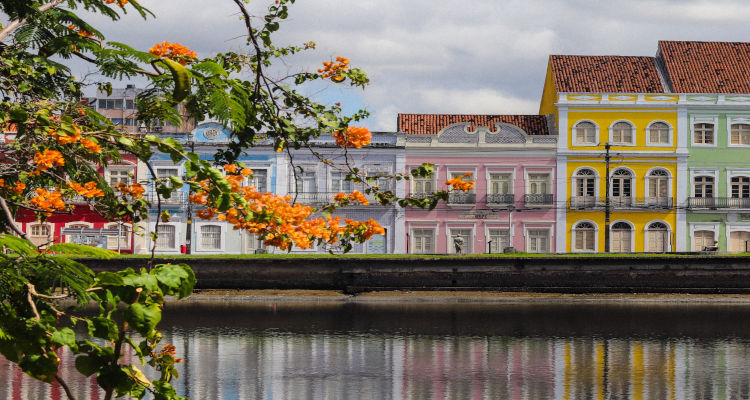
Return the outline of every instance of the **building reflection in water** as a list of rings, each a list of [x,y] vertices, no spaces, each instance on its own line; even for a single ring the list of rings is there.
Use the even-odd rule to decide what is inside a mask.
[[[508,335],[450,335],[385,332],[377,328],[346,332],[314,327],[282,331],[272,329],[248,330],[241,327],[218,328],[174,326],[165,330],[164,343],[173,343],[184,360],[176,385],[178,392],[192,399],[538,399],[741,399],[750,397],[750,370],[744,368],[750,356],[750,341],[737,337],[710,338],[702,337],[628,337]],[[40,384],[25,376],[3,358],[0,362],[0,399],[64,399],[60,386]],[[61,353],[64,363],[61,371],[79,399],[99,399],[103,397],[93,379],[82,378],[75,371],[69,354]]]

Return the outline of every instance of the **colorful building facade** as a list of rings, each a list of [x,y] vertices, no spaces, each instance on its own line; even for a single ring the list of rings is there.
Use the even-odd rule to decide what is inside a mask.
[[[559,137],[557,148],[557,196],[566,202],[557,209],[557,226],[561,234],[556,238],[559,252],[669,252],[684,248],[683,225],[679,222],[678,200],[684,197],[685,184],[681,185],[679,177],[688,157],[678,127],[678,111],[676,106],[679,96],[666,94],[655,60],[650,57],[588,56],[551,56],[539,113],[553,116]]]
[[[435,172],[430,178],[412,178],[406,185],[411,196],[429,196],[431,191],[447,189],[445,181],[468,173],[475,182],[475,189],[468,192],[452,191],[447,202],[442,201],[432,210],[410,207],[406,209],[405,239],[408,253],[498,253],[510,248],[520,251],[547,253],[556,251],[555,238],[559,233],[555,228],[555,211],[557,200],[553,189],[556,184],[555,136],[550,134],[547,117],[537,115],[476,115],[398,114],[398,129],[406,134],[406,167],[411,169],[426,163],[434,164]]]

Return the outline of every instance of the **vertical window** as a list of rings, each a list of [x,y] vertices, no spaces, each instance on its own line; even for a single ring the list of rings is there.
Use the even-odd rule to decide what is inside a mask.
[[[528,240],[527,250],[528,252],[537,253],[545,253],[549,251],[549,230],[544,229],[542,230],[529,230],[527,233],[527,242]]]
[[[434,253],[434,229],[423,229],[413,229],[411,237],[412,243],[412,248],[411,252],[419,254],[430,254]]]
[[[629,224],[623,222],[619,222],[612,225],[611,230],[611,252],[621,252],[623,253],[632,251],[631,246],[631,236],[632,230]]]
[[[669,205],[668,192],[669,194],[669,175],[667,171],[659,169],[650,172],[648,178],[648,204]]]
[[[577,251],[595,251],[595,227],[590,223],[586,222],[582,222],[577,224],[574,231],[575,237],[574,242],[575,244],[574,249]]]
[[[30,226],[30,240],[34,245],[38,246],[42,246],[48,244],[52,239],[51,230],[51,226],[48,224],[36,224]]]
[[[248,179],[248,185],[256,187],[256,192],[268,192],[268,185],[267,181],[268,170],[264,169],[259,169],[257,170],[253,169],[253,175],[252,179]]]
[[[627,206],[631,205],[632,189],[632,175],[630,171],[623,169],[617,169],[612,175],[611,185],[613,206]]]
[[[179,176],[179,169],[177,168],[159,168],[157,169],[156,170],[157,178],[160,179],[167,179],[172,176]]]
[[[735,231],[730,233],[730,252],[747,252],[750,248],[750,232],[744,231]]]
[[[489,229],[488,233],[490,244],[489,249],[491,253],[499,253],[503,252],[506,247],[510,247],[509,240],[509,229]]]
[[[387,171],[377,170],[367,170],[367,176],[370,177],[375,178],[375,180],[369,182],[370,185],[377,186],[381,190],[391,190],[392,186],[392,180],[387,177],[391,174]]]
[[[126,99],[125,102],[125,108],[130,110],[135,109],[134,102],[134,100],[132,99]]]
[[[750,124],[731,124],[731,145],[750,145]]]
[[[712,198],[714,191],[714,177],[700,176],[694,178],[694,191],[695,197],[702,198]]]
[[[694,144],[714,144],[714,125],[709,123],[698,123],[694,125],[693,133],[694,137]]]
[[[596,200],[595,195],[595,174],[593,170],[589,169],[580,169],[574,178],[574,184],[575,188],[574,192],[574,196],[570,205],[579,207],[586,206],[593,206]]]
[[[694,231],[694,251],[701,251],[707,248],[715,246],[715,239],[713,231],[705,230]]]
[[[617,143],[632,144],[633,140],[633,126],[626,122],[616,122],[612,128],[612,139],[613,143]]]
[[[308,193],[313,193],[317,191],[316,186],[316,176],[315,172],[298,172],[296,175],[296,186],[292,190],[293,192]]]
[[[263,241],[258,237],[260,236],[247,232],[244,233],[245,239],[245,253],[254,253],[258,250],[263,249]]]
[[[529,194],[549,194],[548,190],[549,174],[528,174],[529,183]]]
[[[159,225],[159,229],[156,244],[157,249],[164,250],[172,249],[176,248],[176,229],[174,225]]]
[[[447,253],[458,254],[469,254],[473,252],[473,246],[472,229],[450,229],[450,240],[448,244],[449,248]]]
[[[423,178],[425,177],[414,178],[414,177],[411,179],[412,183],[412,192],[416,194],[426,194],[430,193],[434,191],[434,187],[432,177]]]
[[[489,193],[494,194],[512,194],[511,174],[501,173],[493,173],[488,177],[490,178],[489,187]]]
[[[670,136],[669,127],[666,123],[660,122],[656,122],[650,125],[648,135],[649,133],[649,140],[650,144],[670,144]]]
[[[744,176],[740,176],[736,177],[731,177],[731,198],[750,198],[750,177]]]
[[[575,134],[576,142],[582,144],[595,144],[596,140],[596,128],[594,124],[590,122],[579,122],[575,127]]]
[[[200,229],[200,248],[203,250],[221,250],[221,226],[217,225],[202,225]]]
[[[119,183],[122,183],[127,185],[130,184],[130,177],[129,175],[131,171],[129,170],[124,170],[114,169],[108,171],[109,175],[109,181],[110,185],[114,187]]]
[[[647,247],[646,251],[651,252],[665,252],[669,251],[669,232],[666,224],[659,222],[654,222],[647,227]]]
[[[333,172],[331,175],[331,192],[337,193],[338,192],[342,192],[349,193],[353,191],[353,182],[344,178],[346,178],[346,174],[342,172]]]
[[[129,250],[131,246],[130,241],[131,236],[130,233],[130,226],[123,224],[119,224],[115,223],[113,224],[106,225],[106,229],[110,229],[119,230],[120,234],[112,236],[107,236],[107,249],[117,251],[118,249],[123,250],[127,249]]]

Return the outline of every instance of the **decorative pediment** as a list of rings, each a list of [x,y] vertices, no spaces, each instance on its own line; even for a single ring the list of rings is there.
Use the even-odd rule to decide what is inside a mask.
[[[485,143],[526,143],[526,135],[521,129],[513,125],[508,124],[496,123],[495,126],[496,127],[495,132],[491,132],[488,130],[485,137]]]
[[[476,127],[472,133],[468,129],[473,125],[470,123],[455,123],[457,124],[452,124],[438,132],[438,143],[478,143],[478,127]]]

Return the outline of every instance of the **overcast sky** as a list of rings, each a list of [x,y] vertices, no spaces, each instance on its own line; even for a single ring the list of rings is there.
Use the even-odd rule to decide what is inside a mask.
[[[309,92],[325,103],[342,101],[348,110],[364,107],[373,114],[367,125],[373,130],[395,130],[397,113],[471,113],[532,114],[537,112],[549,54],[624,55],[654,56],[659,40],[750,41],[750,4],[745,0],[478,0],[468,1],[446,0],[299,0],[291,8],[290,17],[276,37],[276,44],[297,44],[312,40],[317,43],[317,50],[286,60],[289,70],[318,69],[320,62],[340,55],[350,58],[353,66],[365,69],[372,83],[364,92],[335,85]],[[144,21],[132,14],[117,23],[94,20],[110,41],[121,41],[146,50],[159,41],[178,42],[191,48],[201,56],[209,56],[221,51],[246,49],[242,23],[231,0],[140,0],[157,15],[156,20]],[[256,6],[267,2],[252,1]]]

